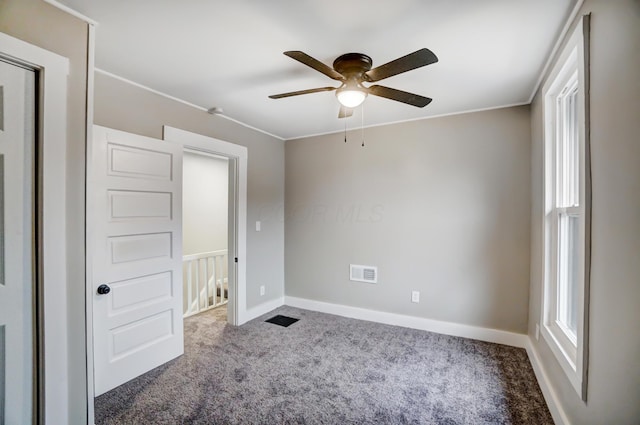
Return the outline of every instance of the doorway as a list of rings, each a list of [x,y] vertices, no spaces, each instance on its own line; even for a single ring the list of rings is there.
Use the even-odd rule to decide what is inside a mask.
[[[226,320],[227,305],[229,301],[229,286],[228,215],[229,161],[227,157],[185,149],[183,156],[182,228],[183,254],[183,314],[185,318],[211,309],[217,309],[217,315]]]
[[[247,252],[246,245],[247,233],[246,229],[247,219],[247,175],[248,151],[246,147],[184,130],[168,126],[163,126],[163,139],[167,141],[181,145],[186,153],[211,156],[224,159],[228,162],[227,223],[227,236],[229,257],[227,274],[228,284],[227,322],[232,325],[241,325],[248,320],[246,304],[246,264]]]

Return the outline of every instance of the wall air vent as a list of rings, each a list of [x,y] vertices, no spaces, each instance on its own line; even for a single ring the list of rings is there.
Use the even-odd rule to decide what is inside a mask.
[[[377,283],[377,267],[371,266],[358,265],[350,264],[350,280],[370,283]]]

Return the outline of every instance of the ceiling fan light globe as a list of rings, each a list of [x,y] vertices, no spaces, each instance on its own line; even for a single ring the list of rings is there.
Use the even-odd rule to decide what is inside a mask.
[[[347,108],[354,108],[358,106],[363,103],[367,96],[366,92],[359,90],[348,89],[346,90],[340,90],[335,93],[340,104]]]

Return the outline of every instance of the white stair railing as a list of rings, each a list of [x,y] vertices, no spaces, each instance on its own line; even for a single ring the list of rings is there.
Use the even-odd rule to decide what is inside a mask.
[[[228,301],[228,276],[227,272],[228,258],[228,254],[227,250],[214,251],[183,256],[183,280],[185,288],[184,292],[185,302],[183,305],[183,316],[187,317],[227,303]]]

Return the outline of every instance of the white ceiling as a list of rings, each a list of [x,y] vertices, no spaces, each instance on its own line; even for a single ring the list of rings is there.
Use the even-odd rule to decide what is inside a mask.
[[[383,80],[380,84],[434,98],[433,102],[423,109],[372,96],[365,101],[364,122],[366,126],[510,105],[528,103],[542,70],[576,0],[233,0],[59,0],[64,4],[99,22],[96,37],[96,66],[100,69],[205,108],[222,107],[226,116],[285,139],[343,130],[345,121],[337,118],[339,105],[333,91],[275,100],[266,97],[271,94],[339,84],[281,53],[288,50],[300,50],[329,65],[342,53],[359,52],[372,56],[374,67],[424,47],[433,51],[440,58],[438,63]],[[360,127],[362,116],[357,112],[347,122],[348,127]]]

